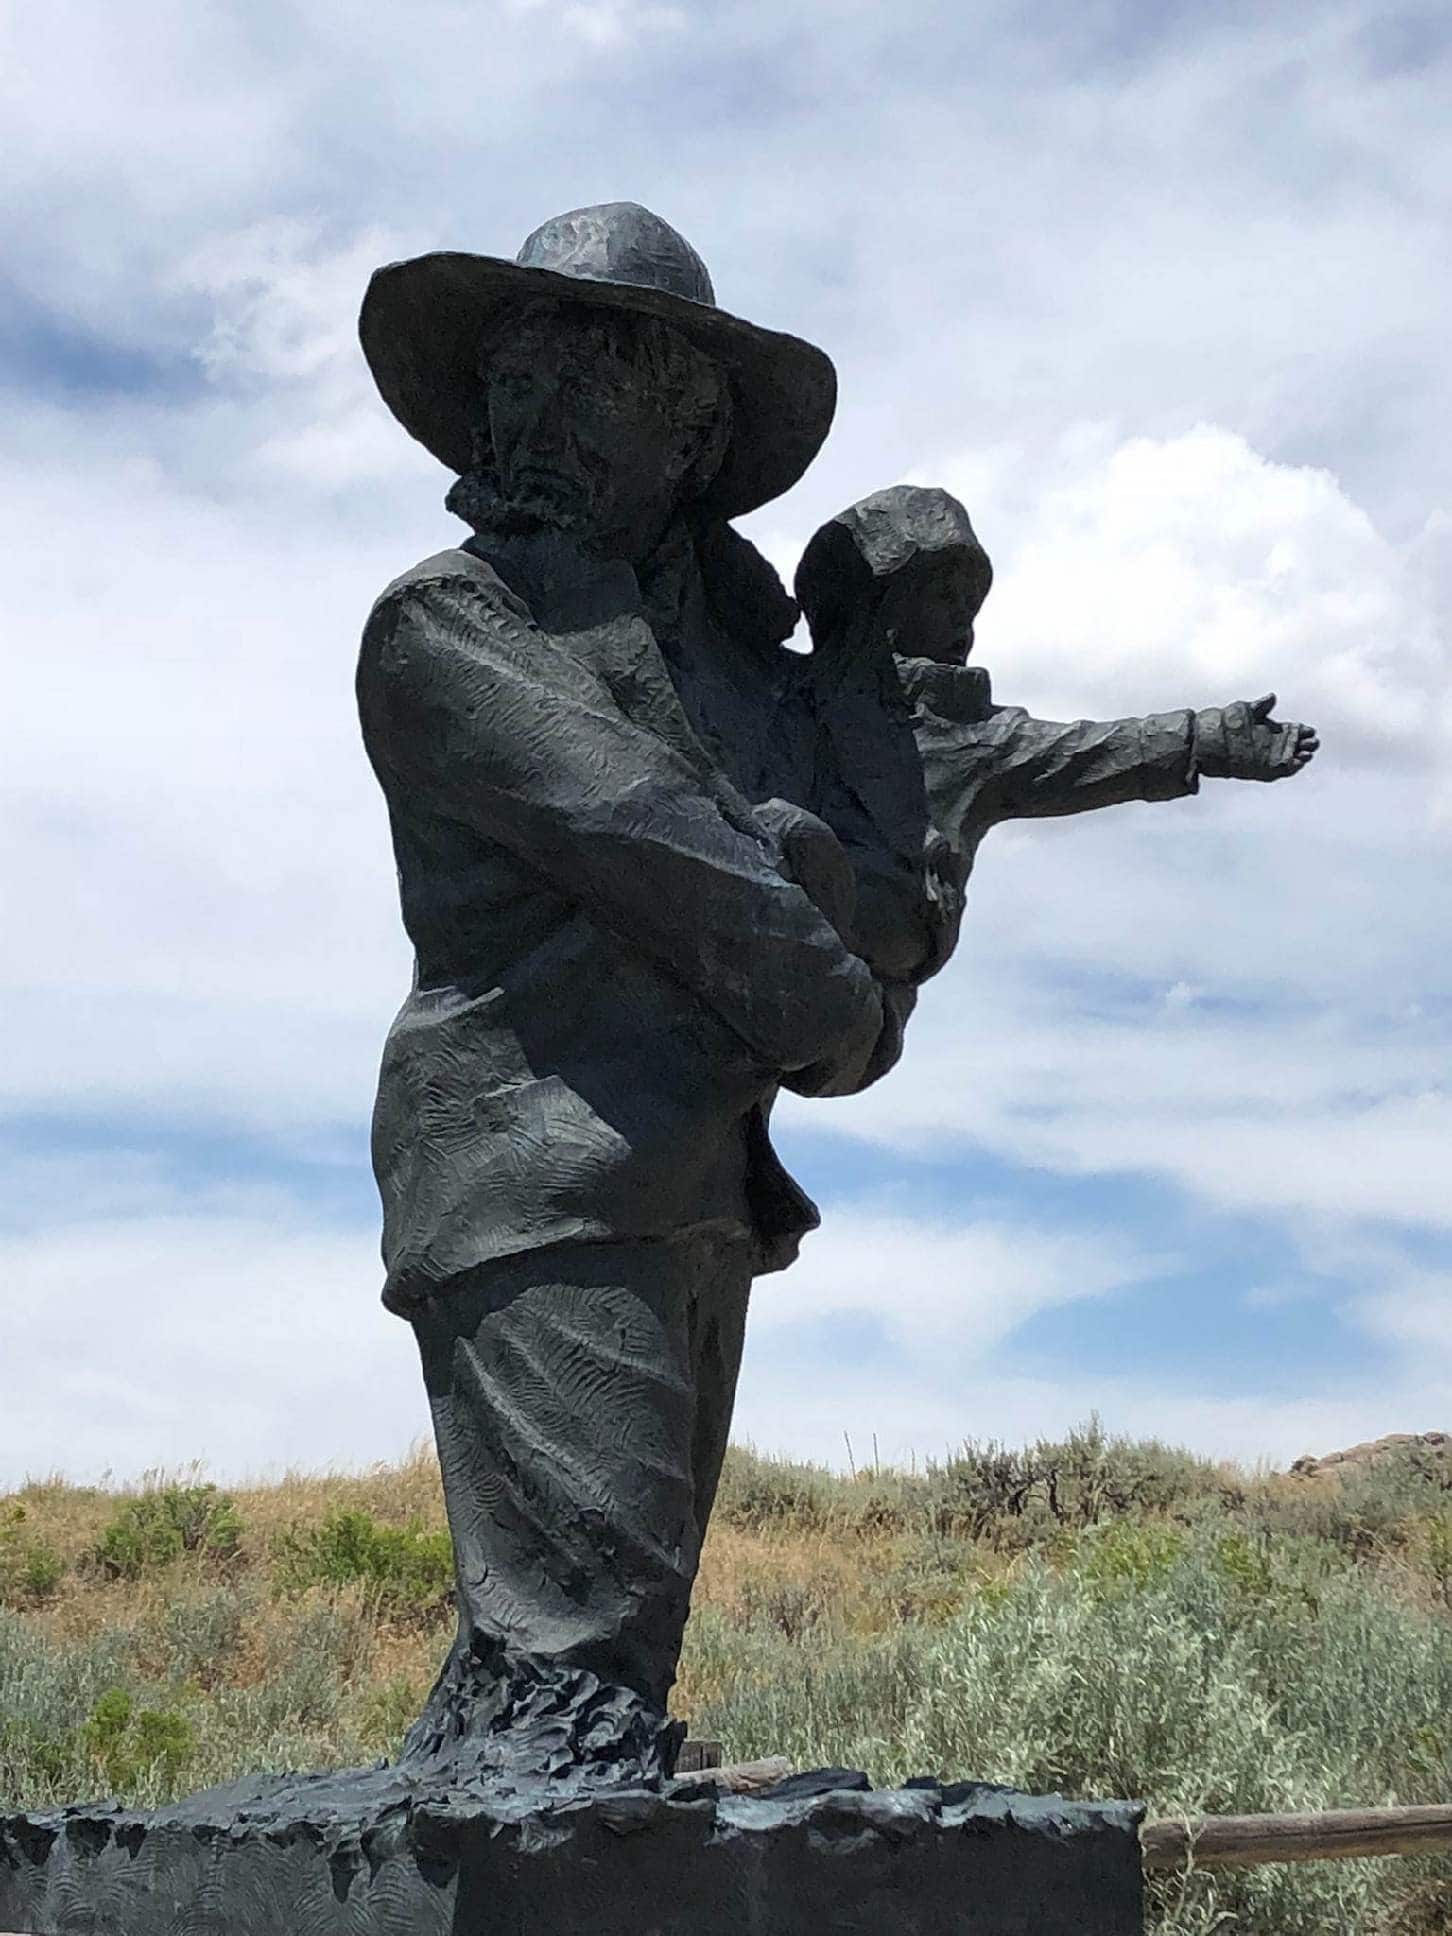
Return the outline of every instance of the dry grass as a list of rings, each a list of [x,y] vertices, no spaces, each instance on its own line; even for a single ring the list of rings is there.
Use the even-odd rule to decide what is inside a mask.
[[[339,1469],[329,1473],[286,1472],[278,1479],[230,1488],[249,1531],[249,1544],[255,1552],[264,1552],[272,1538],[293,1525],[318,1526],[331,1514],[341,1510],[362,1510],[389,1525],[419,1524],[440,1530],[446,1522],[436,1457],[431,1446],[420,1443],[401,1464],[381,1463],[362,1470]]]
[[[1161,1446],[1117,1443],[1092,1426],[1063,1443],[1013,1451],[987,1446],[918,1472],[868,1471],[849,1477],[733,1451],[703,1561],[675,1710],[742,1757],[780,1750],[801,1762],[860,1764],[880,1781],[927,1769],[1089,1794],[1140,1792],[1158,1809],[1223,1812],[1452,1798],[1452,1469],[1410,1451],[1328,1482],[1217,1466]],[[146,1802],[253,1768],[353,1764],[390,1750],[421,1703],[451,1635],[434,1572],[443,1507],[431,1449],[398,1464],[234,1487],[227,1536],[116,1578],[99,1557],[108,1528],[140,1500],[202,1483],[195,1471],[158,1476],[130,1493],[44,1481],[0,1500],[0,1800],[39,1805],[110,1790]],[[1452,1931],[1452,1875],[1429,1864],[1343,1864],[1155,1885],[1158,1935],[1425,1936]],[[398,1554],[411,1563],[403,1576],[335,1571],[299,1580],[296,1555]],[[96,1706],[120,1688],[138,1721],[98,1746]],[[343,1513],[380,1536],[327,1544]]]

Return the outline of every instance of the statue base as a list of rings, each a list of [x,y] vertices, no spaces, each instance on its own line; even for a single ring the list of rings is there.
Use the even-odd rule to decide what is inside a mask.
[[[378,1793],[365,1773],[345,1776],[235,1785],[149,1813],[102,1807],[0,1817],[0,1929],[38,1936],[405,1936],[789,1936],[1142,1936],[1139,1806],[1032,1797],[978,1783],[917,1782],[899,1790],[869,1791],[863,1777],[827,1771],[792,1778],[760,1797],[727,1796],[690,1780],[573,1794],[449,1792],[431,1784],[412,1794]]]

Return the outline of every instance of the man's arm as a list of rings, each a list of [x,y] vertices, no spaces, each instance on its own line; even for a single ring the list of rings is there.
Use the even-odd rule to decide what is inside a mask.
[[[368,753],[388,790],[465,824],[504,847],[695,991],[773,1068],[781,1073],[820,1064],[854,1067],[869,1056],[882,1027],[882,1002],[870,972],[845,946],[806,893],[777,870],[778,844],[732,824],[681,755],[623,715],[608,688],[556,641],[534,626],[525,607],[502,587],[460,578],[406,582],[379,601],[366,629],[357,682]]]

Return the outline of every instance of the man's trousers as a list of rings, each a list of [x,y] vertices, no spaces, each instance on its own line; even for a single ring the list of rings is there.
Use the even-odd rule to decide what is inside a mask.
[[[632,1690],[663,1711],[675,1673],[692,1585],[728,1439],[752,1270],[751,1244],[743,1230],[728,1228],[670,1240],[553,1247],[493,1265],[432,1299],[414,1318],[437,1439],[458,1577],[461,1651],[486,1658],[498,1651],[539,1664],[579,1667]]]

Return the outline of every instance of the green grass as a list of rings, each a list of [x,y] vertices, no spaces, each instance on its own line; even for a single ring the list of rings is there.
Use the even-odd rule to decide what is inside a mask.
[[[733,1450],[704,1564],[676,1699],[697,1733],[721,1738],[733,1759],[782,1752],[799,1765],[855,1764],[881,1783],[928,1771],[1086,1796],[1140,1795],[1156,1814],[1236,1813],[1452,1800],[1452,1469],[1414,1448],[1330,1480],[1244,1473],[1158,1446],[1117,1442],[1092,1425],[1063,1442],[1019,1450],[985,1446],[917,1472],[865,1471],[851,1478]],[[448,1549],[431,1461],[218,1496],[160,1484],[123,1497],[49,1484],[0,1504],[0,1805],[41,1805],[109,1792],[146,1802],[255,1769],[363,1762],[397,1745],[448,1642]],[[1452,1930],[1452,1865],[1391,1860],[1173,1877],[1153,1885],[1157,1936],[1427,1936]],[[117,1568],[116,1526],[140,1540],[141,1563]],[[180,1523],[196,1536],[147,1544],[146,1529]]]

